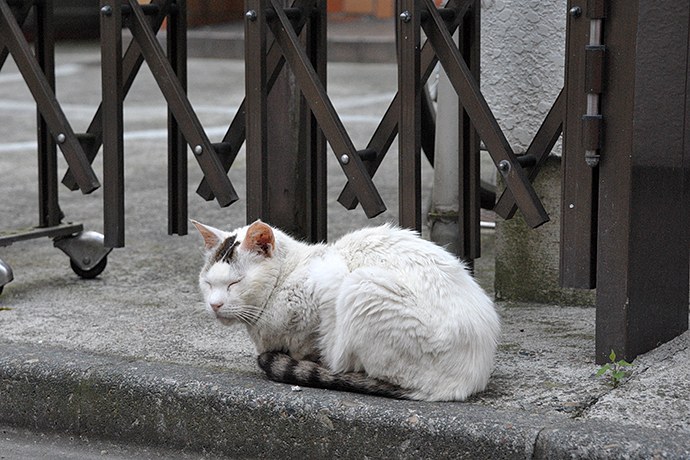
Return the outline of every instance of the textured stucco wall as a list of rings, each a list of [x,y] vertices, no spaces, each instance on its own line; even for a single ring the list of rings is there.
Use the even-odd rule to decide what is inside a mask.
[[[565,50],[565,32],[568,0],[482,0],[482,66],[481,83],[482,91],[515,152],[520,153],[526,150],[563,85]],[[593,305],[595,292],[559,288],[560,201],[561,183],[559,141],[534,184],[535,189],[551,218],[550,222],[535,230],[528,227],[518,213],[514,219],[506,222],[498,221],[496,233],[495,293],[499,300],[567,305]]]
[[[514,150],[519,153],[525,151],[562,87],[564,71],[565,30],[567,11],[567,0],[482,0],[481,22],[481,83],[482,91]]]

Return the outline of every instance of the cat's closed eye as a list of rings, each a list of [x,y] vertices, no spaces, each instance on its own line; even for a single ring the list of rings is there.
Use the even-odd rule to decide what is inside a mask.
[[[242,280],[240,279],[237,280],[229,283],[227,287],[228,290],[233,286],[237,284]]]

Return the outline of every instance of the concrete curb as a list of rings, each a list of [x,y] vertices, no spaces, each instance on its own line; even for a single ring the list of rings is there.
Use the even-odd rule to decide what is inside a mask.
[[[387,38],[375,37],[328,37],[328,62],[388,63],[396,63],[395,43]],[[244,37],[234,32],[198,29],[190,29],[187,39],[189,55],[198,58],[244,59]]]
[[[371,32],[371,27],[364,23],[356,23],[352,24],[355,30],[348,33],[337,33],[328,35],[328,62],[388,63],[396,63],[395,35],[382,35]],[[244,59],[244,34],[242,23],[234,23],[223,26],[189,29],[187,36],[187,47],[189,56],[199,58]],[[158,38],[165,47],[165,33],[161,33]],[[339,30],[348,26],[341,24],[335,28]]]
[[[690,444],[685,434],[594,421],[572,422],[519,412],[507,412],[467,403],[423,403],[392,400],[303,388],[299,391],[255,377],[227,373],[222,370],[108,357],[31,345],[2,343],[4,354],[0,359],[0,423],[53,431],[63,431],[149,445],[163,445],[191,452],[202,452],[241,458],[629,458],[690,458]]]

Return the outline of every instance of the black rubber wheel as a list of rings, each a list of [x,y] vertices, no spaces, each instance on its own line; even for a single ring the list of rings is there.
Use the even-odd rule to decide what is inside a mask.
[[[0,286],[0,296],[2,294],[4,287],[5,286]]]
[[[95,266],[89,270],[84,270],[77,266],[74,261],[70,258],[70,265],[72,270],[80,277],[84,279],[91,279],[95,278],[103,272],[106,267],[107,263],[107,257],[105,257]]]

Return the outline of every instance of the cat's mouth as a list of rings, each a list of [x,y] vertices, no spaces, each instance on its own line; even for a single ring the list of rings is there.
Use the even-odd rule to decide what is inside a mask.
[[[250,305],[245,305],[230,308],[232,307],[227,307],[212,311],[212,312],[218,321],[225,325],[231,325],[241,323],[248,325],[255,325],[260,321],[262,310]]]
[[[216,311],[212,310],[211,312],[212,316],[216,318],[217,321],[224,325],[232,325],[237,323],[241,321],[233,314],[227,314],[229,313],[222,310],[218,310]]]
[[[217,313],[216,315],[216,319],[222,324],[228,326],[239,323],[237,319],[232,319],[221,316],[220,317]]]

